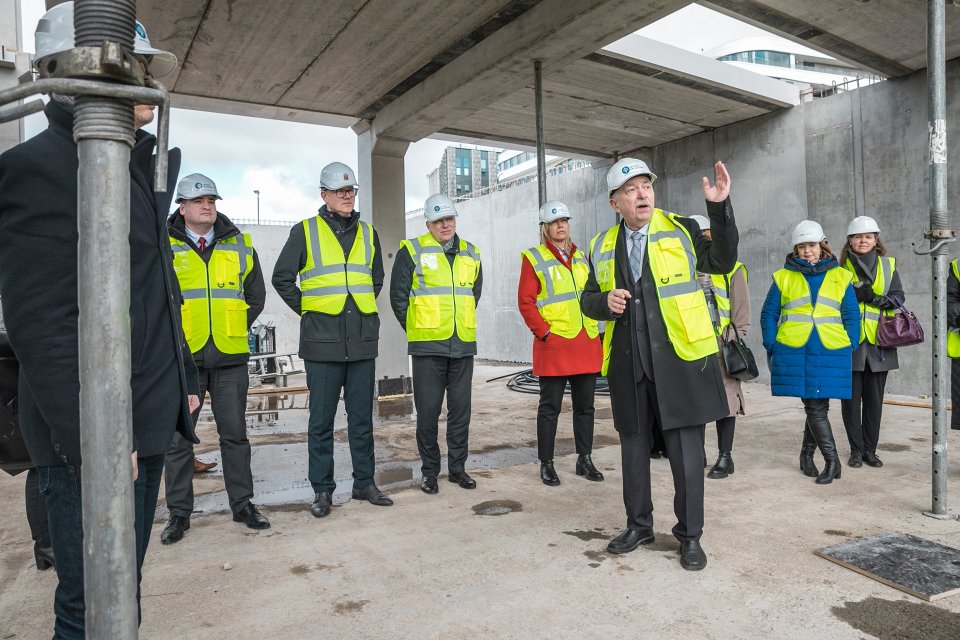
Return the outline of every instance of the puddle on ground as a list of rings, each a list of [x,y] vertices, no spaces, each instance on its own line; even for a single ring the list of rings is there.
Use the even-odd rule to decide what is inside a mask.
[[[512,500],[493,500],[480,503],[471,507],[475,515],[486,516],[499,516],[508,514],[514,512],[519,512],[523,511],[522,504]]]
[[[835,606],[830,609],[834,616],[864,634],[885,640],[912,638],[928,640],[953,640],[960,637],[960,613],[952,612],[932,604],[915,602],[908,600],[888,600],[872,597],[858,602],[846,601],[843,606]]]
[[[853,534],[847,531],[839,530],[828,529],[823,531],[824,534],[834,536],[851,537]]]
[[[604,551],[594,550],[588,550],[583,552],[583,555],[593,561],[587,564],[593,568],[598,568],[603,561],[609,559],[609,554]]]
[[[660,532],[655,532],[655,541],[648,545],[641,545],[641,549],[647,549],[653,551],[679,551],[680,547],[680,543],[674,538],[672,534],[667,534]]]
[[[579,530],[577,531],[562,531],[561,533],[575,537],[585,542],[595,540],[610,540],[612,536],[608,535],[597,530],[589,531]]]
[[[909,451],[912,449],[909,445],[889,443],[878,444],[877,449],[879,450],[889,452],[898,452]]]
[[[924,442],[928,442],[929,440],[928,438],[916,437],[912,438],[910,438],[910,441],[915,442],[919,442],[923,443]]]
[[[369,602],[368,600],[359,600],[357,601],[343,601],[334,604],[333,609],[334,614],[341,615],[360,612]]]

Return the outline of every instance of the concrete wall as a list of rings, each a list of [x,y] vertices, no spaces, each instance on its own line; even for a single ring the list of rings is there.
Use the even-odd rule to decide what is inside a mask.
[[[20,0],[0,0],[0,31],[0,44],[3,48],[3,53],[0,57],[0,90],[17,86],[19,77],[28,72],[30,67],[29,54],[21,53],[22,45],[19,32],[20,12]],[[23,137],[22,120],[0,124],[0,152],[10,148],[22,141]]]
[[[747,340],[761,358],[759,311],[771,281],[768,275],[781,266],[788,251],[790,230],[804,217],[820,221],[837,252],[842,248],[847,224],[855,215],[869,215],[877,219],[890,254],[896,258],[909,305],[927,328],[931,327],[930,258],[914,256],[912,248],[928,225],[926,78],[923,70],[905,78],[880,83],[852,92],[816,101],[657,147],[644,156],[658,174],[656,205],[685,215],[704,212],[700,176],[712,174],[712,162],[723,159],[733,178],[732,198],[741,235],[740,260],[748,267],[754,326]],[[521,250],[537,242],[537,186],[533,183],[458,204],[460,234],[478,245],[483,253],[484,295],[478,310],[479,356],[504,361],[530,362],[531,338],[515,306]],[[548,178],[548,198],[564,201],[574,214],[572,237],[583,247],[595,233],[615,222],[605,194],[605,166]],[[889,376],[888,389],[891,393],[930,394],[930,342],[900,351],[901,372]],[[948,64],[948,143],[955,168],[960,147],[960,59]],[[949,201],[954,212],[960,199],[960,170],[949,171]],[[407,220],[408,235],[424,233],[422,219]],[[769,378],[765,367],[761,366],[763,381]]]

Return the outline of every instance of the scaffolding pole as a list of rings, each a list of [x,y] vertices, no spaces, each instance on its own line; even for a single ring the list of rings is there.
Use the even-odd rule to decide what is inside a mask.
[[[546,183],[545,150],[543,112],[542,61],[538,59],[534,61],[535,91],[535,107],[536,129],[537,159],[538,190],[539,206],[541,206],[547,201]]]
[[[947,179],[946,83],[945,48],[945,0],[928,0],[927,29],[928,141],[929,183],[929,234],[930,246],[927,251],[932,257],[932,307],[933,329],[932,353],[933,389],[932,434],[932,509],[924,514],[939,519],[949,519],[947,500],[947,388],[948,374],[946,343],[947,333],[946,308],[947,248],[955,233],[949,229]]]

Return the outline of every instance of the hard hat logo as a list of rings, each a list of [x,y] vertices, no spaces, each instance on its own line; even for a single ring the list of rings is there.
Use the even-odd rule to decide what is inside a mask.
[[[199,190],[200,189],[203,187],[203,184],[199,182],[197,182],[194,184],[194,188]]]
[[[628,174],[630,171],[630,167],[628,166],[626,166],[622,168],[621,171],[623,174]]]
[[[556,214],[558,212],[557,208],[552,208],[551,211],[551,213]]]
[[[442,208],[438,205],[434,207],[434,211],[439,212],[441,209]]]
[[[140,38],[144,39],[148,38],[146,32],[143,26],[138,21],[135,26],[136,33]]]
[[[350,180],[350,176],[348,173],[344,173],[342,178],[344,181],[348,181]]]

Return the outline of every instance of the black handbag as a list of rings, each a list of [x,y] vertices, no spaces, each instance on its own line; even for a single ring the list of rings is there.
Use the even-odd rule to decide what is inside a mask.
[[[743,341],[735,325],[728,325],[733,329],[734,339],[729,341],[723,340],[721,353],[726,371],[729,375],[742,381],[753,380],[759,376],[759,370],[753,352]]]
[[[17,409],[18,363],[9,343],[6,332],[0,330],[0,468],[11,475],[15,475],[34,466],[31,461],[20,430]]]

